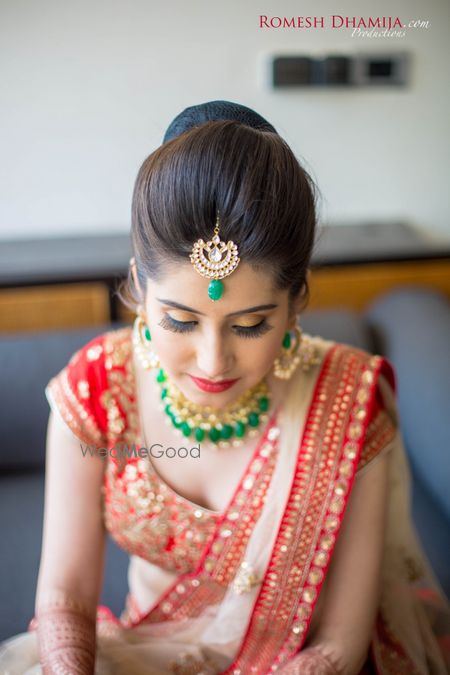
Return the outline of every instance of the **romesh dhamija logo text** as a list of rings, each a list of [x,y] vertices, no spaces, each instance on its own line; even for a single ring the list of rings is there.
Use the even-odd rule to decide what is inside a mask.
[[[384,16],[380,17],[371,17],[331,15],[330,17],[320,16],[275,16],[259,15],[259,27],[272,29],[275,28],[320,28],[331,27],[332,29],[349,28],[381,28],[385,29],[398,28],[403,28],[404,24],[399,17]]]

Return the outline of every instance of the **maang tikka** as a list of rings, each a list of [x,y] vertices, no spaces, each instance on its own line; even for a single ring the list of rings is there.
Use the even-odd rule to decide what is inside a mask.
[[[219,212],[217,212],[216,224],[214,230],[214,234],[211,240],[206,242],[201,238],[194,243],[190,257],[191,262],[194,268],[201,275],[211,279],[208,289],[208,295],[211,300],[216,301],[223,295],[224,287],[221,279],[232,273],[236,268],[240,261],[237,245],[231,239],[227,242],[221,240],[219,236]]]

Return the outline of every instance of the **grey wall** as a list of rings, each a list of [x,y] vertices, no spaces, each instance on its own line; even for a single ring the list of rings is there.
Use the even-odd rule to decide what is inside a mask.
[[[255,107],[277,127],[312,173],[322,191],[322,222],[356,222],[369,219],[405,219],[432,232],[450,232],[448,213],[448,159],[449,155],[447,45],[450,4],[443,0],[347,1],[338,7],[330,0],[279,3],[257,0],[218,2],[205,1],[99,0],[1,0],[0,9],[0,238],[58,233],[128,231],[132,185],[140,163],[160,143],[166,125],[184,106],[216,98],[227,98]],[[275,92],[264,86],[265,61],[271,52],[301,52],[412,51],[413,81],[407,89]],[[398,16],[406,23],[412,19],[429,20],[429,29],[407,30],[404,38],[356,38],[346,29],[262,30],[258,27],[259,15],[325,15],[327,22],[333,13],[360,16]]]

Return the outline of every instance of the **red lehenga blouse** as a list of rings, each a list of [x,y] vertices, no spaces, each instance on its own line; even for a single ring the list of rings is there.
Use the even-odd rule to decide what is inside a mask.
[[[130,587],[125,608],[119,618],[102,605],[97,611],[97,635],[109,636],[138,627],[164,626],[166,622],[195,620],[208,607],[219,607],[230,587],[242,594],[251,587],[255,596],[245,627],[231,658],[216,662],[220,669],[208,671],[239,674],[275,672],[303,647],[320,605],[320,592],[324,583],[356,475],[383,453],[388,452],[398,437],[398,428],[387,408],[379,384],[382,377],[395,393],[395,373],[386,359],[341,343],[329,343],[311,383],[311,395],[294,462],[294,470],[263,575],[251,577],[246,560],[246,547],[263,510],[276,467],[280,441],[279,409],[273,412],[227,507],[221,513],[207,510],[180,496],[157,475],[148,459],[138,455],[114,458],[114,452],[106,454],[102,501],[105,528],[121,548],[128,552],[137,571],[135,588]],[[66,367],[50,381],[46,391],[49,401],[75,435],[86,445],[107,448],[143,446],[136,402],[131,328],[123,328],[98,336],[73,355]],[[414,603],[426,608],[428,639],[433,645],[424,649],[422,662],[413,652],[408,637],[396,633],[398,623],[390,621],[389,603],[380,603],[366,664],[360,673],[399,674],[445,673],[449,663],[448,605],[437,589],[423,584],[424,570],[406,551],[396,553],[404,569],[403,586],[407,584]],[[138,577],[141,565],[167,574],[162,593],[145,602],[136,594],[145,577]],[[196,671],[194,661],[173,660],[165,672],[201,672],[202,663]],[[38,624],[34,616],[27,629],[32,632]],[[321,338],[305,337],[311,340],[326,344]]]

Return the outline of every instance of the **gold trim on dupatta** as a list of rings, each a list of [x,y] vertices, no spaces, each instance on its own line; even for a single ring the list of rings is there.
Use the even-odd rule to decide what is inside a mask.
[[[300,650],[306,638],[314,609],[331,560],[349,498],[362,450],[372,407],[377,378],[385,359],[341,344],[336,344],[328,353],[321,372],[305,426],[292,486],[265,578],[256,601],[244,641],[233,663],[225,673],[240,675],[250,672],[267,673],[274,672]]]

